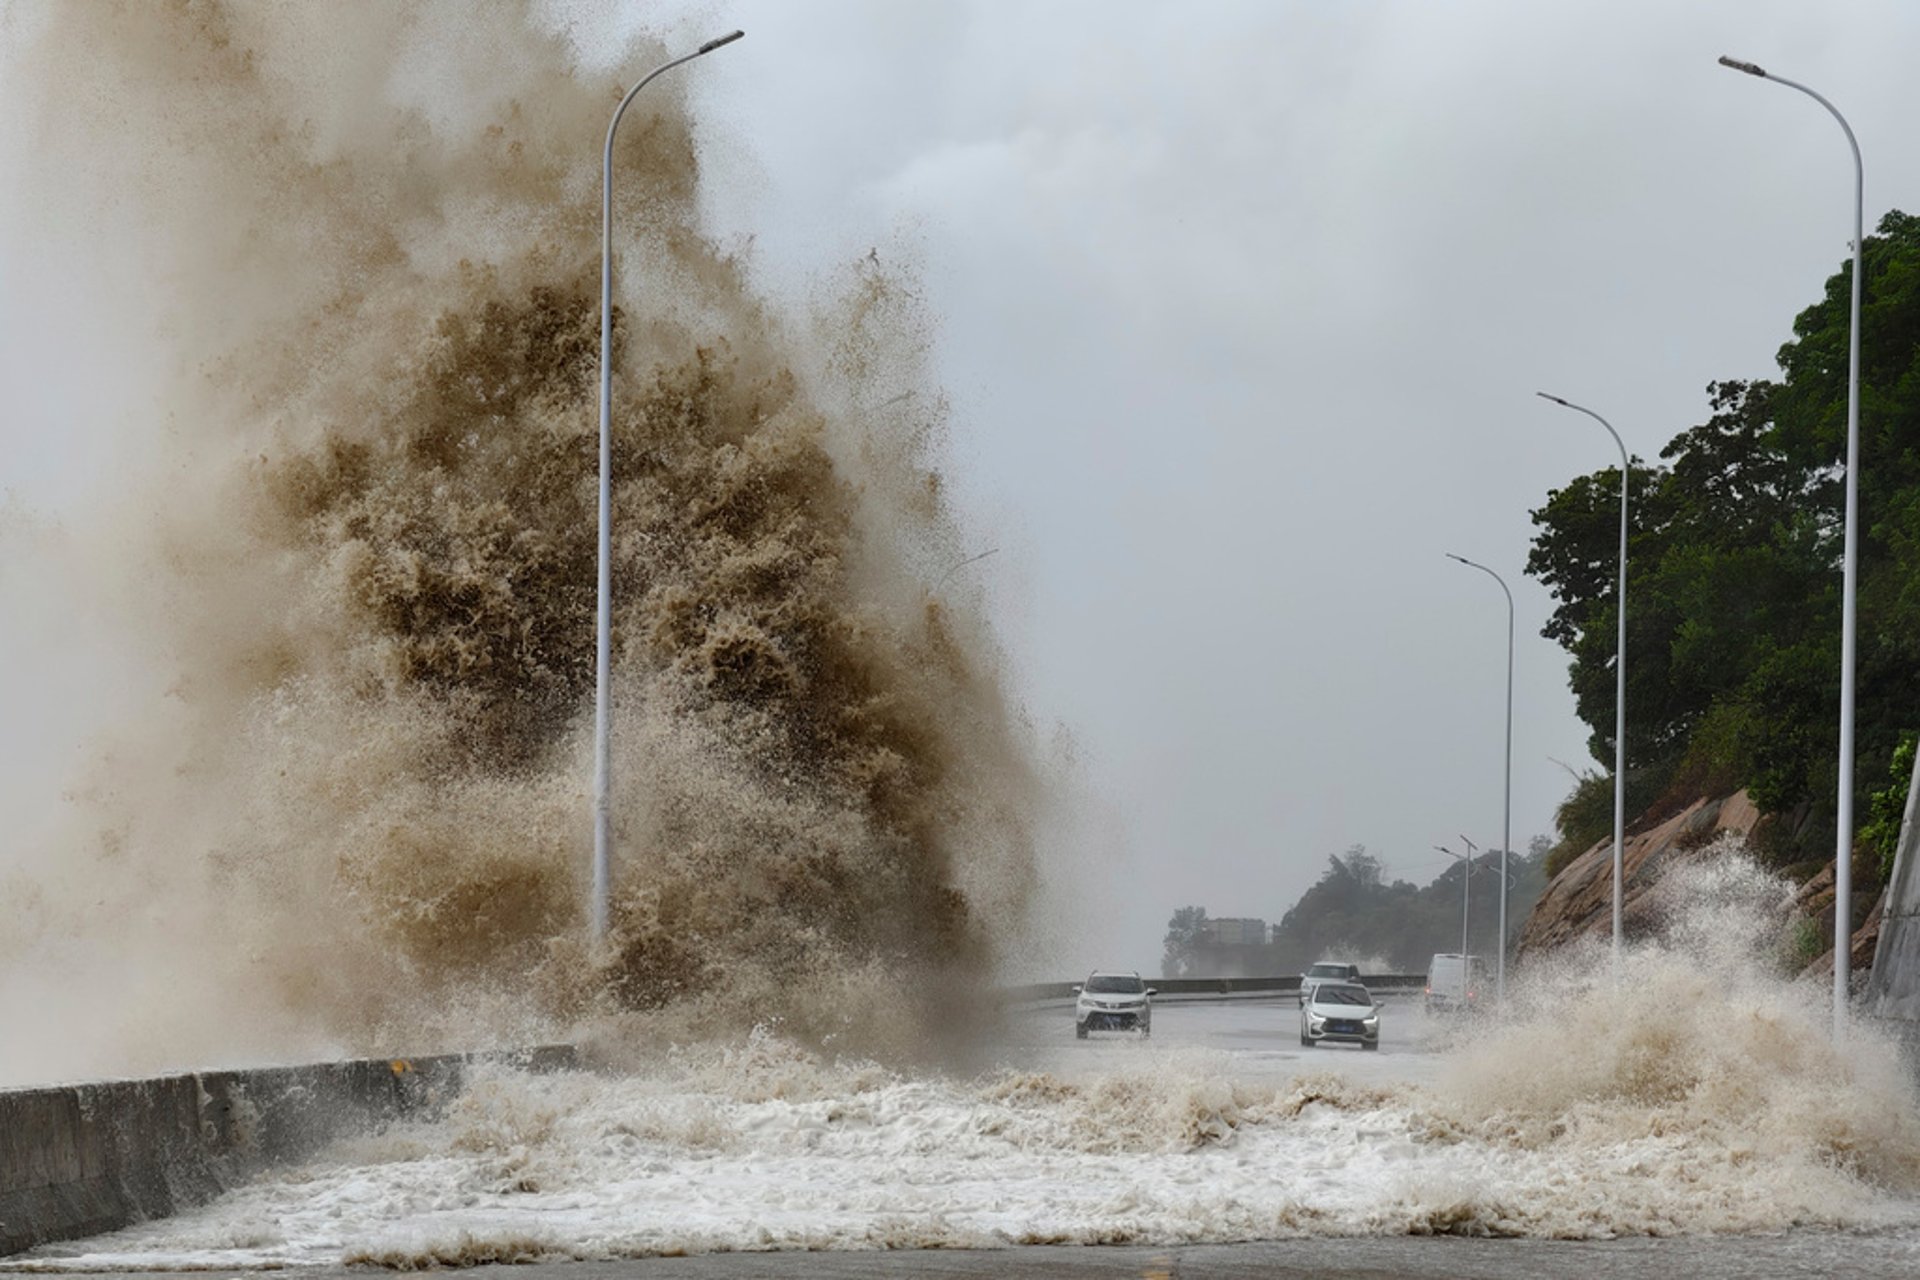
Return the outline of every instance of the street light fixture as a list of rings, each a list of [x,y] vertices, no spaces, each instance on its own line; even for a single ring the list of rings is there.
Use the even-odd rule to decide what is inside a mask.
[[[1814,99],[1839,122],[1851,150],[1855,169],[1851,286],[1843,572],[1843,601],[1835,885],[1835,935],[1833,989],[1833,1030],[1836,1041],[1844,1036],[1847,1027],[1851,935],[1851,859],[1853,831],[1853,787],[1856,654],[1857,523],[1858,501],[1861,313],[1863,281],[1864,167],[1858,142],[1847,120],[1829,100],[1809,87],[1768,72],[1754,64],[1721,56],[1717,61],[1732,69],[1792,88]]]
[[[603,202],[598,487],[598,542],[595,700],[594,852],[590,914],[591,937],[597,945],[607,934],[610,881],[610,754],[611,504],[611,405],[612,175],[614,137],[626,110],[640,90],[664,72],[740,39],[745,32],[737,31],[707,42],[691,54],[664,63],[642,79],[622,99],[609,124],[603,156]]]
[[[960,560],[949,567],[935,584],[928,594],[936,595],[948,580],[961,569],[997,554],[999,548],[995,547]]]
[[[1503,578],[1489,567],[1452,553],[1445,553],[1449,559],[1486,573],[1495,580],[1506,596],[1508,611],[1505,756],[1502,839],[1500,867],[1501,885],[1498,914],[1498,947],[1496,969],[1496,1000],[1503,1003],[1505,987],[1505,960],[1507,949],[1507,913],[1510,879],[1508,865],[1510,846],[1512,732],[1513,716],[1514,614],[1513,598]]]
[[[1626,679],[1628,511],[1630,464],[1627,451],[1618,433],[1603,417],[1591,410],[1546,392],[1536,392],[1540,397],[1593,418],[1607,430],[1619,449],[1622,461],[1620,525],[1619,529],[1618,634],[1616,664],[1616,700],[1613,834],[1612,953],[1616,969],[1621,955],[1623,935],[1623,866],[1624,798],[1626,751],[1625,722]]]

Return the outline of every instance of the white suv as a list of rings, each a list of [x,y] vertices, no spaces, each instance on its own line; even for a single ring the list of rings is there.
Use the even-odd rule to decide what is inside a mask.
[[[1301,976],[1298,994],[1298,1005],[1304,1009],[1314,987],[1322,981],[1334,981],[1357,984],[1361,982],[1360,968],[1356,963],[1321,961],[1312,965]]]
[[[1151,1017],[1151,997],[1158,993],[1146,985],[1137,971],[1124,972],[1093,972],[1085,983],[1072,988],[1077,997],[1075,1014],[1076,1036],[1084,1040],[1092,1030],[1137,1030],[1144,1037],[1150,1035]]]

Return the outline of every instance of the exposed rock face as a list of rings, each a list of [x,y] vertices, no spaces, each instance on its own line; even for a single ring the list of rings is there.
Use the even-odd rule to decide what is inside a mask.
[[[1724,832],[1749,837],[1762,816],[1743,790],[1726,797],[1701,799],[1656,826],[1628,832],[1623,847],[1623,930],[1630,937],[1642,932],[1647,922],[1645,894],[1669,863],[1697,855]],[[1538,951],[1551,951],[1584,934],[1605,938],[1611,934],[1612,841],[1610,836],[1576,858],[1550,883],[1526,921],[1516,944],[1516,958]]]
[[[1830,864],[1799,888],[1795,896],[1794,915],[1815,921],[1822,928],[1826,949],[1801,972],[1807,973],[1832,973],[1834,949],[1832,945],[1835,891],[1834,867]],[[1882,891],[1864,920],[1853,933],[1850,951],[1850,971],[1858,980],[1873,968],[1887,895]],[[1858,908],[1867,899],[1865,894],[1856,891],[1853,895],[1855,910],[1854,918],[1859,919]]]

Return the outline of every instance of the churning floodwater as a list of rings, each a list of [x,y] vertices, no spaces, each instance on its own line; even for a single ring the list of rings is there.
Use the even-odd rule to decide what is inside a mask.
[[[1573,1240],[1823,1231],[1889,1248],[1920,1240],[1920,1106],[1898,1052],[1863,1029],[1844,1055],[1831,1048],[1818,986],[1770,977],[1781,886],[1731,850],[1666,878],[1667,931],[1633,950],[1616,981],[1593,954],[1518,981],[1505,1019],[1429,1020],[1413,995],[1388,1000],[1381,1052],[1300,1048],[1290,999],[1161,1005],[1150,1042],[1123,1035],[1076,1041],[1065,1005],[1017,1010],[979,1043],[967,1069],[903,1070],[803,1047],[767,1027],[736,1040],[660,1047],[600,1072],[553,1075],[487,1070],[443,1118],[347,1143],[307,1168],[271,1175],[203,1210],[88,1242],[43,1248],[16,1265],[31,1269],[233,1268],[358,1263],[396,1268],[746,1250],[988,1248],[1041,1244],[1179,1245],[1315,1237],[1442,1235]]]
[[[1781,886],[1726,849],[1668,873],[1665,930],[1613,969],[1584,952],[1523,974],[1502,1020],[1442,1025],[1394,1005],[1382,1053],[1301,1052],[1288,1003],[1162,1007],[1153,1040],[1076,1041],[1060,1007],[993,1015],[983,997],[1026,927],[1049,771],[1005,685],[994,635],[945,573],[970,551],[944,496],[939,411],[911,280],[874,262],[851,265],[803,317],[754,292],[750,259],[700,233],[701,137],[672,82],[635,107],[621,142],[622,278],[615,438],[619,872],[611,947],[582,948],[591,696],[598,145],[621,78],[582,70],[567,39],[522,4],[334,6],[102,2],[7,9],[7,231],[70,254],[94,244],[130,282],[109,330],[142,354],[115,364],[110,390],[130,462],[88,524],[6,508],[7,590],[40,602],[47,663],[81,642],[61,619],[103,623],[132,671],[56,812],[10,825],[0,908],[0,1026],[0,1084],[340,1054],[415,1053],[566,1038],[587,1045],[594,1071],[551,1076],[487,1070],[445,1116],[353,1142],[176,1219],[34,1253],[9,1268],[448,1264],[719,1250],[1179,1242],[1432,1233],[1560,1238],[1920,1228],[1920,1116],[1905,1068],[1870,1032],[1836,1052],[1820,987],[1778,977]],[[139,113],[70,109],[139,100]]]

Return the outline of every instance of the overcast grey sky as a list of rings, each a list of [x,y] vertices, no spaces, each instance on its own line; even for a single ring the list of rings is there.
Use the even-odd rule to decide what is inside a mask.
[[[1548,831],[1571,764],[1591,766],[1558,649],[1537,635],[1552,602],[1522,571],[1535,508],[1550,488],[1617,458],[1598,425],[1534,398],[1544,388],[1597,409],[1645,459],[1703,416],[1709,379],[1768,375],[1793,318],[1847,254],[1851,165],[1839,127],[1808,98],[1716,66],[1725,52],[1819,87],[1849,115],[1867,157],[1868,223],[1889,207],[1920,208],[1911,126],[1920,116],[1920,7],[1895,3],[1658,2],[811,4],[743,1],[690,7],[686,38],[741,25],[749,39],[698,67],[691,91],[717,129],[715,225],[754,237],[764,278],[786,288],[872,244],[907,243],[923,264],[954,414],[955,475],[980,542],[1003,550],[980,566],[1031,709],[1070,728],[1127,844],[1113,878],[1083,877],[1084,963],[1155,964],[1167,914],[1178,904],[1276,919],[1339,849],[1363,842],[1399,874],[1424,881],[1445,865],[1432,843],[1500,840],[1504,603],[1493,581],[1442,558],[1453,550],[1502,572],[1517,596],[1513,840]]]
[[[1445,864],[1433,843],[1500,840],[1504,602],[1492,581],[1442,558],[1453,550],[1505,574],[1518,602],[1512,830],[1516,847],[1546,831],[1570,780],[1555,760],[1591,766],[1558,649],[1537,636],[1551,600],[1522,574],[1533,508],[1551,487],[1616,459],[1599,426],[1533,398],[1546,388],[1601,411],[1643,459],[1704,416],[1708,380],[1771,374],[1773,353],[1848,249],[1850,168],[1842,134],[1810,99],[1715,66],[1729,52],[1818,87],[1848,113],[1866,155],[1869,224],[1890,207],[1920,209],[1912,130],[1920,114],[1920,4],[1775,0],[1406,0],[1394,3],[932,3],[710,0],[645,9],[679,47],[740,25],[749,39],[684,71],[710,156],[712,229],[751,240],[765,289],[796,300],[869,246],[916,263],[937,325],[937,369],[952,399],[952,476],[976,546],[1001,549],[977,568],[1034,720],[1067,728],[1080,747],[1088,817],[1077,857],[1060,857],[1050,909],[1077,922],[1061,963],[1157,966],[1160,934],[1174,906],[1276,919],[1340,849],[1363,842],[1397,875],[1425,882]],[[29,431],[20,415],[6,427],[7,489],[42,509],[72,502],[100,446]]]

